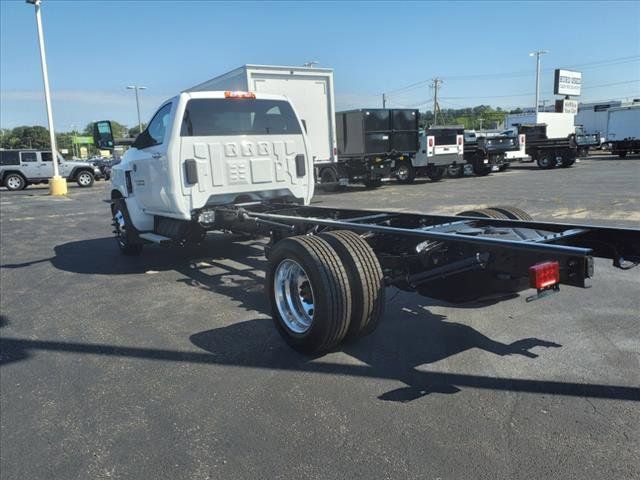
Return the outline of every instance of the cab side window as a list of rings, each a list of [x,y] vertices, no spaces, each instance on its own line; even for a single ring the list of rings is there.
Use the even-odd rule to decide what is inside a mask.
[[[45,162],[49,162],[52,161],[52,156],[51,152],[41,152],[41,161]]]
[[[37,157],[36,152],[21,152],[21,161],[24,162],[35,162],[37,161]]]
[[[152,145],[158,145],[163,143],[170,118],[171,107],[171,103],[168,103],[161,108],[155,115],[149,124],[148,129],[148,133],[154,143]]]

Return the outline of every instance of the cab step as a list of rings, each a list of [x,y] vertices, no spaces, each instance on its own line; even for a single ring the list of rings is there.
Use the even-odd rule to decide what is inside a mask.
[[[161,235],[151,232],[139,233],[139,238],[143,239],[150,242],[162,245],[167,245],[173,242],[172,238]]]

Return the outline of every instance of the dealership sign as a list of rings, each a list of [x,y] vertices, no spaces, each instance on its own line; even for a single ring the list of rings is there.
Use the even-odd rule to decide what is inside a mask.
[[[556,100],[555,105],[555,111],[561,113],[577,114],[578,108],[578,100],[571,100],[563,99],[561,100]]]
[[[582,76],[581,72],[559,69],[555,69],[554,86],[554,94],[559,95],[564,95],[579,96],[581,93],[581,88]]]

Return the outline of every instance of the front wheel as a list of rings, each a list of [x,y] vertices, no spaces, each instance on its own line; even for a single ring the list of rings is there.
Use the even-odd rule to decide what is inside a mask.
[[[76,182],[80,187],[85,188],[90,187],[93,185],[94,181],[94,176],[91,172],[87,171],[82,171],[77,174],[76,178]]]
[[[400,183],[411,184],[415,179],[415,170],[412,165],[408,162],[403,162],[397,166],[395,174],[396,178]]]
[[[138,255],[142,252],[143,244],[136,240],[135,228],[131,224],[128,214],[125,202],[123,199],[117,199],[112,205],[113,226],[119,248],[122,253],[126,255]]]
[[[25,179],[21,175],[12,173],[7,175],[4,180],[4,184],[8,190],[13,191],[17,191],[26,188],[27,183]]]

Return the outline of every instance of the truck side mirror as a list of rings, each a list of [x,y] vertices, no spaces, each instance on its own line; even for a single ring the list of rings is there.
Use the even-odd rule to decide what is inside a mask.
[[[99,149],[108,150],[113,150],[115,145],[110,121],[99,121],[94,123],[93,130],[93,137],[95,146]]]

